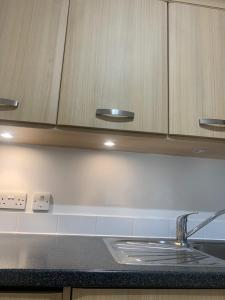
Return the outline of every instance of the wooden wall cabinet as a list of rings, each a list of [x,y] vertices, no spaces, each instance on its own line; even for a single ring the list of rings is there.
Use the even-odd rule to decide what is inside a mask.
[[[199,120],[204,118],[216,120],[225,120],[225,15],[225,10],[177,3],[170,3],[169,6],[169,87],[169,133],[173,135],[182,135],[215,138],[225,138],[225,128],[218,127],[213,125],[207,126],[200,126]]]
[[[171,290],[166,290],[160,289],[156,290],[152,289],[138,290],[139,289],[134,290],[118,289],[120,290],[104,289],[74,289],[72,295],[72,300],[138,300],[181,300],[179,299],[186,300],[225,300],[225,290],[195,290],[191,289],[187,290],[188,289],[176,290],[177,289]]]
[[[165,0],[172,3],[173,2],[191,4],[195,5],[199,5],[207,7],[216,8],[220,8],[224,9],[225,7],[225,0]]]
[[[0,0],[0,99],[4,99],[0,101],[0,120],[55,124],[56,123],[62,63],[65,38],[67,16],[69,0]],[[11,107],[5,102],[5,99],[17,100],[19,104],[18,108],[10,111],[1,111]]]
[[[225,128],[216,126],[200,126],[199,119],[225,120],[225,61],[224,57],[225,47],[225,0],[168,0],[168,2],[160,0],[69,0],[49,0],[0,0],[0,122],[10,124],[21,122],[34,127],[38,124],[57,125],[60,129],[70,126],[79,131],[78,147],[89,147],[83,130],[93,130],[96,135],[101,133],[101,129],[113,129],[126,140],[125,136],[130,134],[136,140],[129,145],[124,142],[126,150],[159,153],[162,149],[169,153],[187,155],[186,149],[180,150],[177,140],[182,136],[210,138],[225,139]],[[134,113],[134,117],[115,118],[105,115],[100,118],[96,116],[96,109],[117,109],[127,113]],[[156,135],[135,136],[144,133],[155,133],[163,139],[168,133],[177,139],[163,141],[162,147],[150,139]],[[19,108],[5,112],[4,99],[19,100]],[[64,137],[60,133],[54,143],[60,145],[70,138],[70,134],[64,131]],[[90,143],[92,148],[99,148],[99,142],[93,138]],[[209,157],[216,155],[218,147],[213,139],[214,147]],[[202,139],[198,139],[197,148],[204,148]],[[194,147],[188,146],[190,155]],[[218,153],[224,153],[224,145]],[[47,143],[40,139],[39,144]],[[30,143],[35,139],[32,135]],[[169,37],[169,50],[167,46]]]
[[[159,0],[71,0],[64,61],[59,109],[58,125],[63,125],[145,132],[167,133],[168,114],[167,105],[167,3]],[[117,109],[134,113],[134,120],[127,122],[125,117],[122,122],[115,122],[115,118],[109,121],[96,118],[96,109]]]

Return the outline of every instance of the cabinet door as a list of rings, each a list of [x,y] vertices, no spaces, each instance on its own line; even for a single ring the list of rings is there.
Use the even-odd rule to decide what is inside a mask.
[[[119,290],[89,289],[73,289],[72,300],[138,300],[181,300],[179,299],[186,300],[225,300],[225,290],[186,290],[185,289],[181,290],[150,290],[152,289],[145,290],[129,290],[123,289]]]
[[[205,6],[215,8],[223,8],[224,10],[225,6],[225,0],[176,0],[176,2],[179,2],[189,4],[193,4]]]
[[[16,293],[0,293],[0,300],[62,300],[62,293],[18,293],[14,292]]]
[[[198,6],[175,3],[170,3],[169,8],[169,63],[170,89],[169,102],[170,111],[169,116],[170,130],[170,134],[187,135],[220,138],[225,138],[225,129],[223,125],[225,118],[225,16],[225,11]],[[199,121],[203,119],[210,119],[203,122],[210,125],[200,125]]]
[[[167,133],[167,4],[159,0],[71,0],[61,89],[58,124],[63,125],[117,129],[162,133]],[[121,110],[126,115],[122,117],[108,115],[108,109]],[[106,113],[101,111],[103,119],[96,118],[96,109],[106,109]],[[134,113],[134,117],[129,117],[129,113]]]
[[[59,91],[65,36],[68,6],[68,0],[0,0],[0,120],[7,120],[55,124],[56,120],[59,95]],[[16,108],[16,103],[7,101],[12,100],[20,102],[18,108]]]

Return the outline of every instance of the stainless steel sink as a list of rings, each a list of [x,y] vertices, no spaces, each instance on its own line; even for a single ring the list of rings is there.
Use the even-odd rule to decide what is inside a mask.
[[[192,242],[191,240],[190,245],[190,246],[197,250],[211,255],[218,258],[225,260],[225,242],[215,241],[196,241]]]
[[[175,241],[163,240],[131,239],[106,238],[104,240],[110,252],[116,261],[121,264],[144,265],[166,265],[195,266],[220,266],[225,267],[225,257],[225,252],[222,256],[225,246],[220,245],[214,246],[209,243],[201,243],[199,242],[191,243],[190,247],[184,247],[177,245]]]

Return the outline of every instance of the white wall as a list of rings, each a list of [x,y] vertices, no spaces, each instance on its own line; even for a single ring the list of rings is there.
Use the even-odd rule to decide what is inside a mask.
[[[132,153],[105,151],[98,151],[30,146],[0,145],[0,190],[9,191],[23,191],[28,192],[28,203],[27,210],[31,211],[32,194],[36,191],[48,191],[52,193],[54,198],[53,213],[77,213],[77,212],[120,215],[126,214],[131,215],[137,213],[143,209],[190,210],[214,211],[225,207],[225,160],[215,160]]]
[[[175,222],[178,215],[188,211],[201,210],[201,214],[190,217],[189,228],[194,226],[210,215],[207,211],[214,211],[225,207],[225,161],[178,157],[105,151],[95,151],[29,146],[14,146],[9,144],[0,146],[0,191],[28,192],[27,212],[0,211],[0,232],[59,234],[74,234],[126,236],[165,237],[175,237]],[[33,192],[49,192],[53,194],[54,204],[49,213],[32,213],[32,204]],[[192,238],[211,239],[225,239],[224,233],[225,215],[195,234]]]

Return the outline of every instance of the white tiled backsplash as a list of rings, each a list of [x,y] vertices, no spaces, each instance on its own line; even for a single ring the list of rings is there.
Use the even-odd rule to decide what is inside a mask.
[[[56,234],[74,234],[157,237],[175,237],[175,221],[177,216],[185,212],[198,210],[204,212],[199,215],[190,217],[189,225],[193,226],[217,210],[225,208],[225,161],[195,158],[106,151],[98,151],[30,146],[0,145],[0,191],[24,192],[28,194],[27,208],[25,212],[14,212],[0,211],[0,232],[18,232]],[[225,239],[225,217],[223,216],[194,235],[193,238],[208,238]],[[32,213],[32,201],[34,192],[50,192],[53,196],[53,205],[48,213]]]
[[[43,213],[45,214],[39,213],[35,214],[31,213],[11,212],[0,212],[0,232],[27,233],[31,233],[69,235],[93,235],[139,237],[154,237],[175,238],[176,221],[175,217],[171,218],[170,214],[178,215],[185,212],[175,211],[173,212],[169,211],[167,218],[165,215],[163,218],[155,217],[144,218],[126,217],[116,217],[81,215],[58,215]],[[192,238],[205,239],[225,239],[225,234],[224,230],[225,220],[223,217],[222,220],[216,220],[195,234]],[[189,223],[190,227],[195,226],[211,214],[202,213],[198,219],[192,220]],[[153,213],[150,210],[149,213]]]

